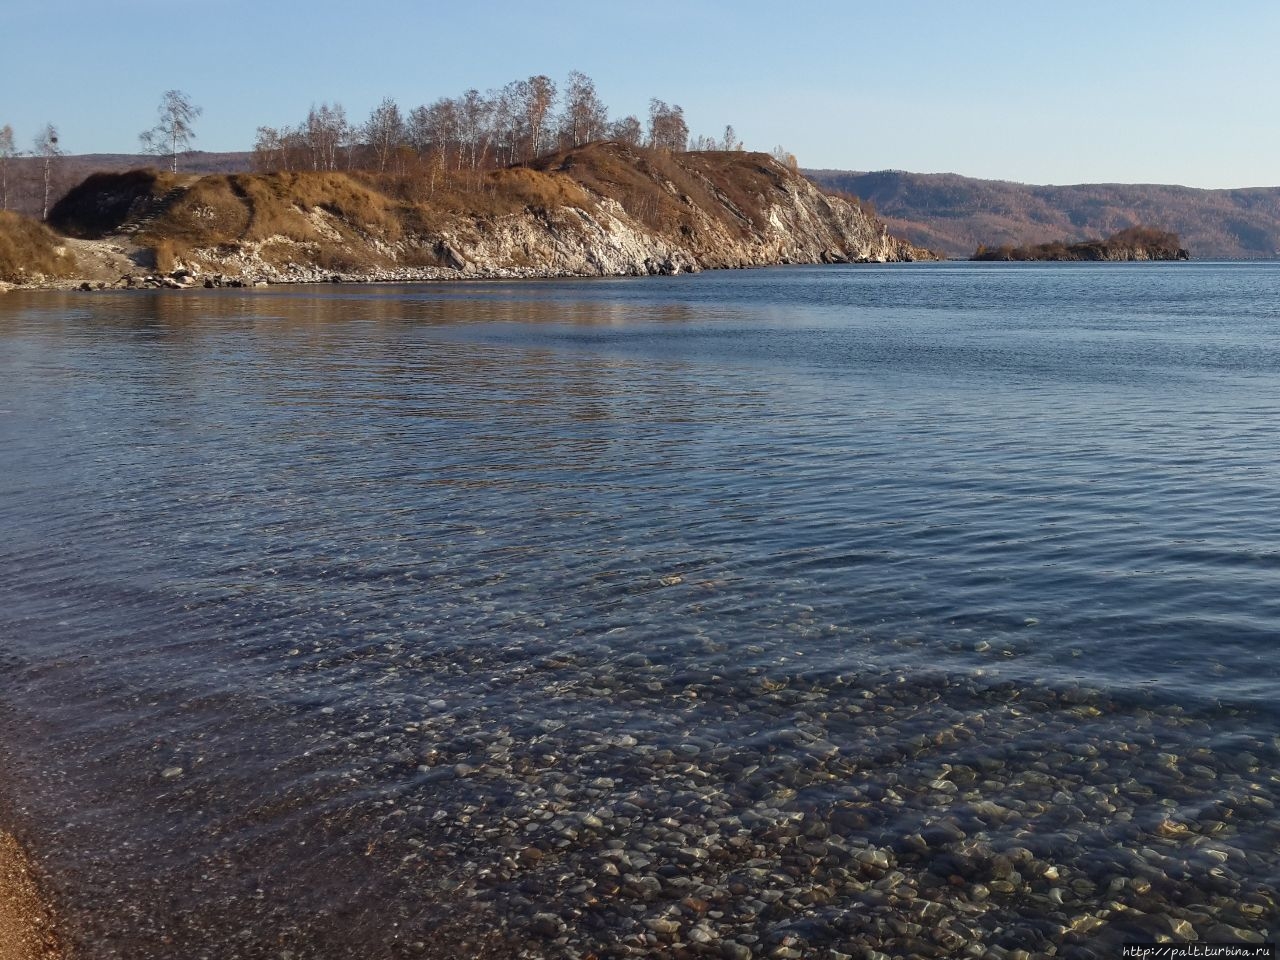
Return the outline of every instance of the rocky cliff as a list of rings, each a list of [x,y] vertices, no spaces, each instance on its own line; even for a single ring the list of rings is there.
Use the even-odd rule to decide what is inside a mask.
[[[890,235],[885,225],[848,200],[826,195],[802,176],[765,154],[711,152],[674,154],[600,143],[544,158],[533,166],[495,171],[381,176],[336,172],[217,175],[185,178],[152,171],[92,175],[54,208],[50,222],[67,236],[109,248],[133,260],[135,284],[147,273],[159,279],[271,282],[646,275],[780,264],[901,261],[928,258],[931,254]]]

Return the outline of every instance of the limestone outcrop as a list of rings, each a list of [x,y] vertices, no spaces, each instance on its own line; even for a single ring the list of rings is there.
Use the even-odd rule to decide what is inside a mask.
[[[664,153],[604,142],[543,158],[534,166],[477,174],[463,185],[423,194],[422,183],[338,172],[216,176],[179,178],[153,171],[93,176],[59,203],[50,220],[72,238],[134,244],[139,265],[158,278],[180,270],[190,276],[248,283],[493,278],[635,276],[786,264],[907,261],[932,257],[893,235],[853,199],[829,195],[769,155],[742,152]]]

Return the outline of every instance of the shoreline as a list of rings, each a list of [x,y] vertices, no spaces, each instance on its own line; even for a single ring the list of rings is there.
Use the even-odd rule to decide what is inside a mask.
[[[63,960],[65,955],[56,932],[52,912],[40,894],[32,864],[22,847],[11,834],[0,829],[0,960]]]
[[[804,262],[782,261],[727,267],[720,266],[609,273],[563,270],[552,267],[493,267],[465,271],[448,268],[411,267],[364,272],[348,272],[321,270],[298,264],[274,274],[231,275],[185,268],[165,273],[145,270],[126,273],[114,280],[104,280],[99,276],[80,275],[27,282],[0,281],[0,293],[12,291],[40,291],[85,292],[226,289],[249,289],[282,286],[316,285],[361,286],[407,284],[478,283],[543,280],[612,280],[770,269],[779,267],[872,266],[900,263],[946,262],[924,258],[896,260],[867,258],[826,262]]]

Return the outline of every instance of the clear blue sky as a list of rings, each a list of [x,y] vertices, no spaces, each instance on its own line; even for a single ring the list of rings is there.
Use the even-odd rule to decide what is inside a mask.
[[[1160,182],[1212,187],[1280,185],[1280,133],[1275,112],[1280,85],[1280,5],[1273,2],[1075,2],[1068,4],[942,2],[791,4],[697,0],[672,5],[486,0],[471,3],[238,0],[8,0],[0,17],[0,124],[10,123],[23,149],[47,120],[58,125],[67,152],[136,152],[138,132],[152,125],[161,92],[180,88],[203,107],[195,147],[212,150],[249,149],[257,126],[297,123],[312,103],[340,101],[352,119],[362,119],[383,96],[392,96],[402,108],[544,72],[560,82],[574,68],[593,77],[612,115],[645,114],[651,96],[682,105],[693,133],[719,135],[730,122],[752,150],[784,145],[806,166],[869,170],[891,168],[1043,183]]]

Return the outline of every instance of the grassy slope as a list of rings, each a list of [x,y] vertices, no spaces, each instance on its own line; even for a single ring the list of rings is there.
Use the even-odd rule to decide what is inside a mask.
[[[13,283],[28,282],[40,275],[46,277],[67,277],[75,274],[75,259],[65,248],[62,240],[46,226],[33,219],[8,211],[0,211],[0,280]]]

